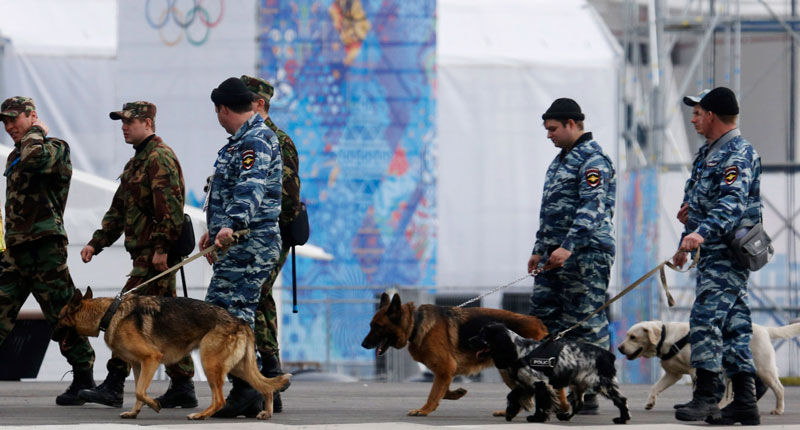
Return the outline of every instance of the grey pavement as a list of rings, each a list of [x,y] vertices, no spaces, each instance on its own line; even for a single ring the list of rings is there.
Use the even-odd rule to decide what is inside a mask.
[[[453,384],[452,389],[462,385],[469,393],[458,401],[443,400],[438,409],[428,417],[408,417],[405,412],[422,406],[428,394],[431,383],[329,382],[295,381],[283,395],[285,410],[264,423],[253,419],[213,419],[201,422],[189,422],[185,415],[196,410],[165,409],[158,413],[145,407],[136,420],[122,420],[118,414],[124,410],[95,405],[64,407],[55,405],[55,396],[65,390],[70,381],[59,382],[20,382],[0,381],[0,428],[18,428],[94,430],[107,429],[120,430],[146,426],[150,429],[184,429],[188,426],[201,429],[224,428],[234,430],[241,428],[301,429],[332,429],[383,430],[428,428],[493,429],[570,427],[587,428],[612,425],[612,418],[619,413],[608,400],[600,398],[601,414],[594,416],[576,416],[569,422],[550,421],[547,425],[526,423],[524,413],[509,424],[504,419],[491,416],[491,410],[504,408],[507,389],[502,383],[476,383]],[[624,385],[621,389],[628,399],[633,417],[630,425],[647,429],[671,429],[698,426],[709,427],[704,423],[680,423],[674,419],[672,405],[691,399],[691,386],[676,384],[661,395],[652,411],[642,410],[650,387],[646,385]],[[800,387],[786,387],[786,412],[781,416],[768,414],[775,405],[775,398],[770,390],[759,402],[763,428],[800,428]],[[196,381],[200,407],[210,404],[210,391],[205,382]],[[169,384],[165,381],[154,381],[147,393],[154,397],[164,392]],[[131,408],[134,398],[133,381],[126,381],[124,408]]]

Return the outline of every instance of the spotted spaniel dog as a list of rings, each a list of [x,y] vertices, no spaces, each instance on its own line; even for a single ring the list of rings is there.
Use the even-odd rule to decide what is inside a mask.
[[[527,417],[528,422],[543,422],[548,420],[551,412],[555,411],[559,420],[568,420],[583,407],[583,393],[589,388],[609,399],[620,409],[620,416],[612,420],[617,424],[626,424],[631,418],[626,399],[621,393],[615,377],[614,356],[611,352],[590,344],[565,340],[545,342],[523,338],[499,323],[492,323],[483,327],[478,335],[470,339],[471,346],[479,350],[478,354],[489,354],[498,368],[507,372],[517,385],[507,396],[506,420],[511,421],[534,396],[536,408],[535,414]],[[559,401],[559,396],[556,391],[566,387],[571,388],[569,413]]]

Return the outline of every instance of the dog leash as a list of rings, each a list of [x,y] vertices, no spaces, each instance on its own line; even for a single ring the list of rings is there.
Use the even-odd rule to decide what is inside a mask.
[[[487,292],[458,305],[457,307],[463,307],[468,304],[472,303],[501,290],[509,287],[517,283],[530,277],[535,277],[545,269],[537,268],[532,271],[532,272],[509,283],[495,288]]]
[[[167,269],[167,270],[153,277],[141,284],[127,291],[118,293],[101,320],[99,327],[101,331],[105,331],[121,303],[123,297],[140,289],[152,282],[177,270],[187,264],[195,260],[219,249],[226,253],[230,245],[239,241],[242,236],[249,234],[249,229],[245,229],[234,232],[231,238],[227,238],[222,241],[222,247],[220,248],[215,244]]]
[[[557,334],[552,340],[556,341],[561,339],[569,332],[589,320],[592,316],[605,309],[617,300],[635,288],[658,271],[660,271],[660,275],[661,283],[666,295],[668,304],[671,307],[676,304],[667,286],[666,276],[664,266],[668,267],[679,272],[687,272],[696,266],[699,260],[700,252],[699,247],[695,254],[691,265],[686,270],[682,270],[668,260],[665,260],[641,277],[635,281],[618,294],[609,300],[582,320],[572,326]]]

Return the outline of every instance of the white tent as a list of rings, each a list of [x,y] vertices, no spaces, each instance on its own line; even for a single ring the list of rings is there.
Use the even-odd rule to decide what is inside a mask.
[[[527,261],[534,243],[545,170],[558,151],[547,138],[540,116],[557,97],[570,97],[577,101],[586,115],[586,127],[614,160],[617,153],[617,70],[620,52],[617,44],[593,9],[583,0],[548,1],[544,0],[440,0],[438,12],[438,172],[439,242],[437,280],[440,290],[453,287],[463,294],[465,288],[496,286],[524,275]],[[499,300],[500,294],[484,298],[484,305],[493,306],[485,300]]]

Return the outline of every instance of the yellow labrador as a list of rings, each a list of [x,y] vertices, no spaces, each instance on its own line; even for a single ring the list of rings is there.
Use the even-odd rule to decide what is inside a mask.
[[[661,366],[666,372],[651,389],[645,408],[650,409],[654,406],[658,395],[681,379],[684,375],[689,374],[694,381],[695,371],[690,364],[690,346],[684,338],[688,339],[689,322],[646,321],[635,324],[628,330],[625,339],[617,349],[630,360],[641,357],[648,358],[657,357],[661,358]],[[769,327],[753,324],[753,336],[750,344],[757,375],[776,395],[776,408],[769,413],[779,415],[784,412],[784,388],[779,379],[774,348],[771,339],[787,339],[800,335],[800,322],[780,327]],[[720,405],[721,407],[733,400],[729,383]]]

